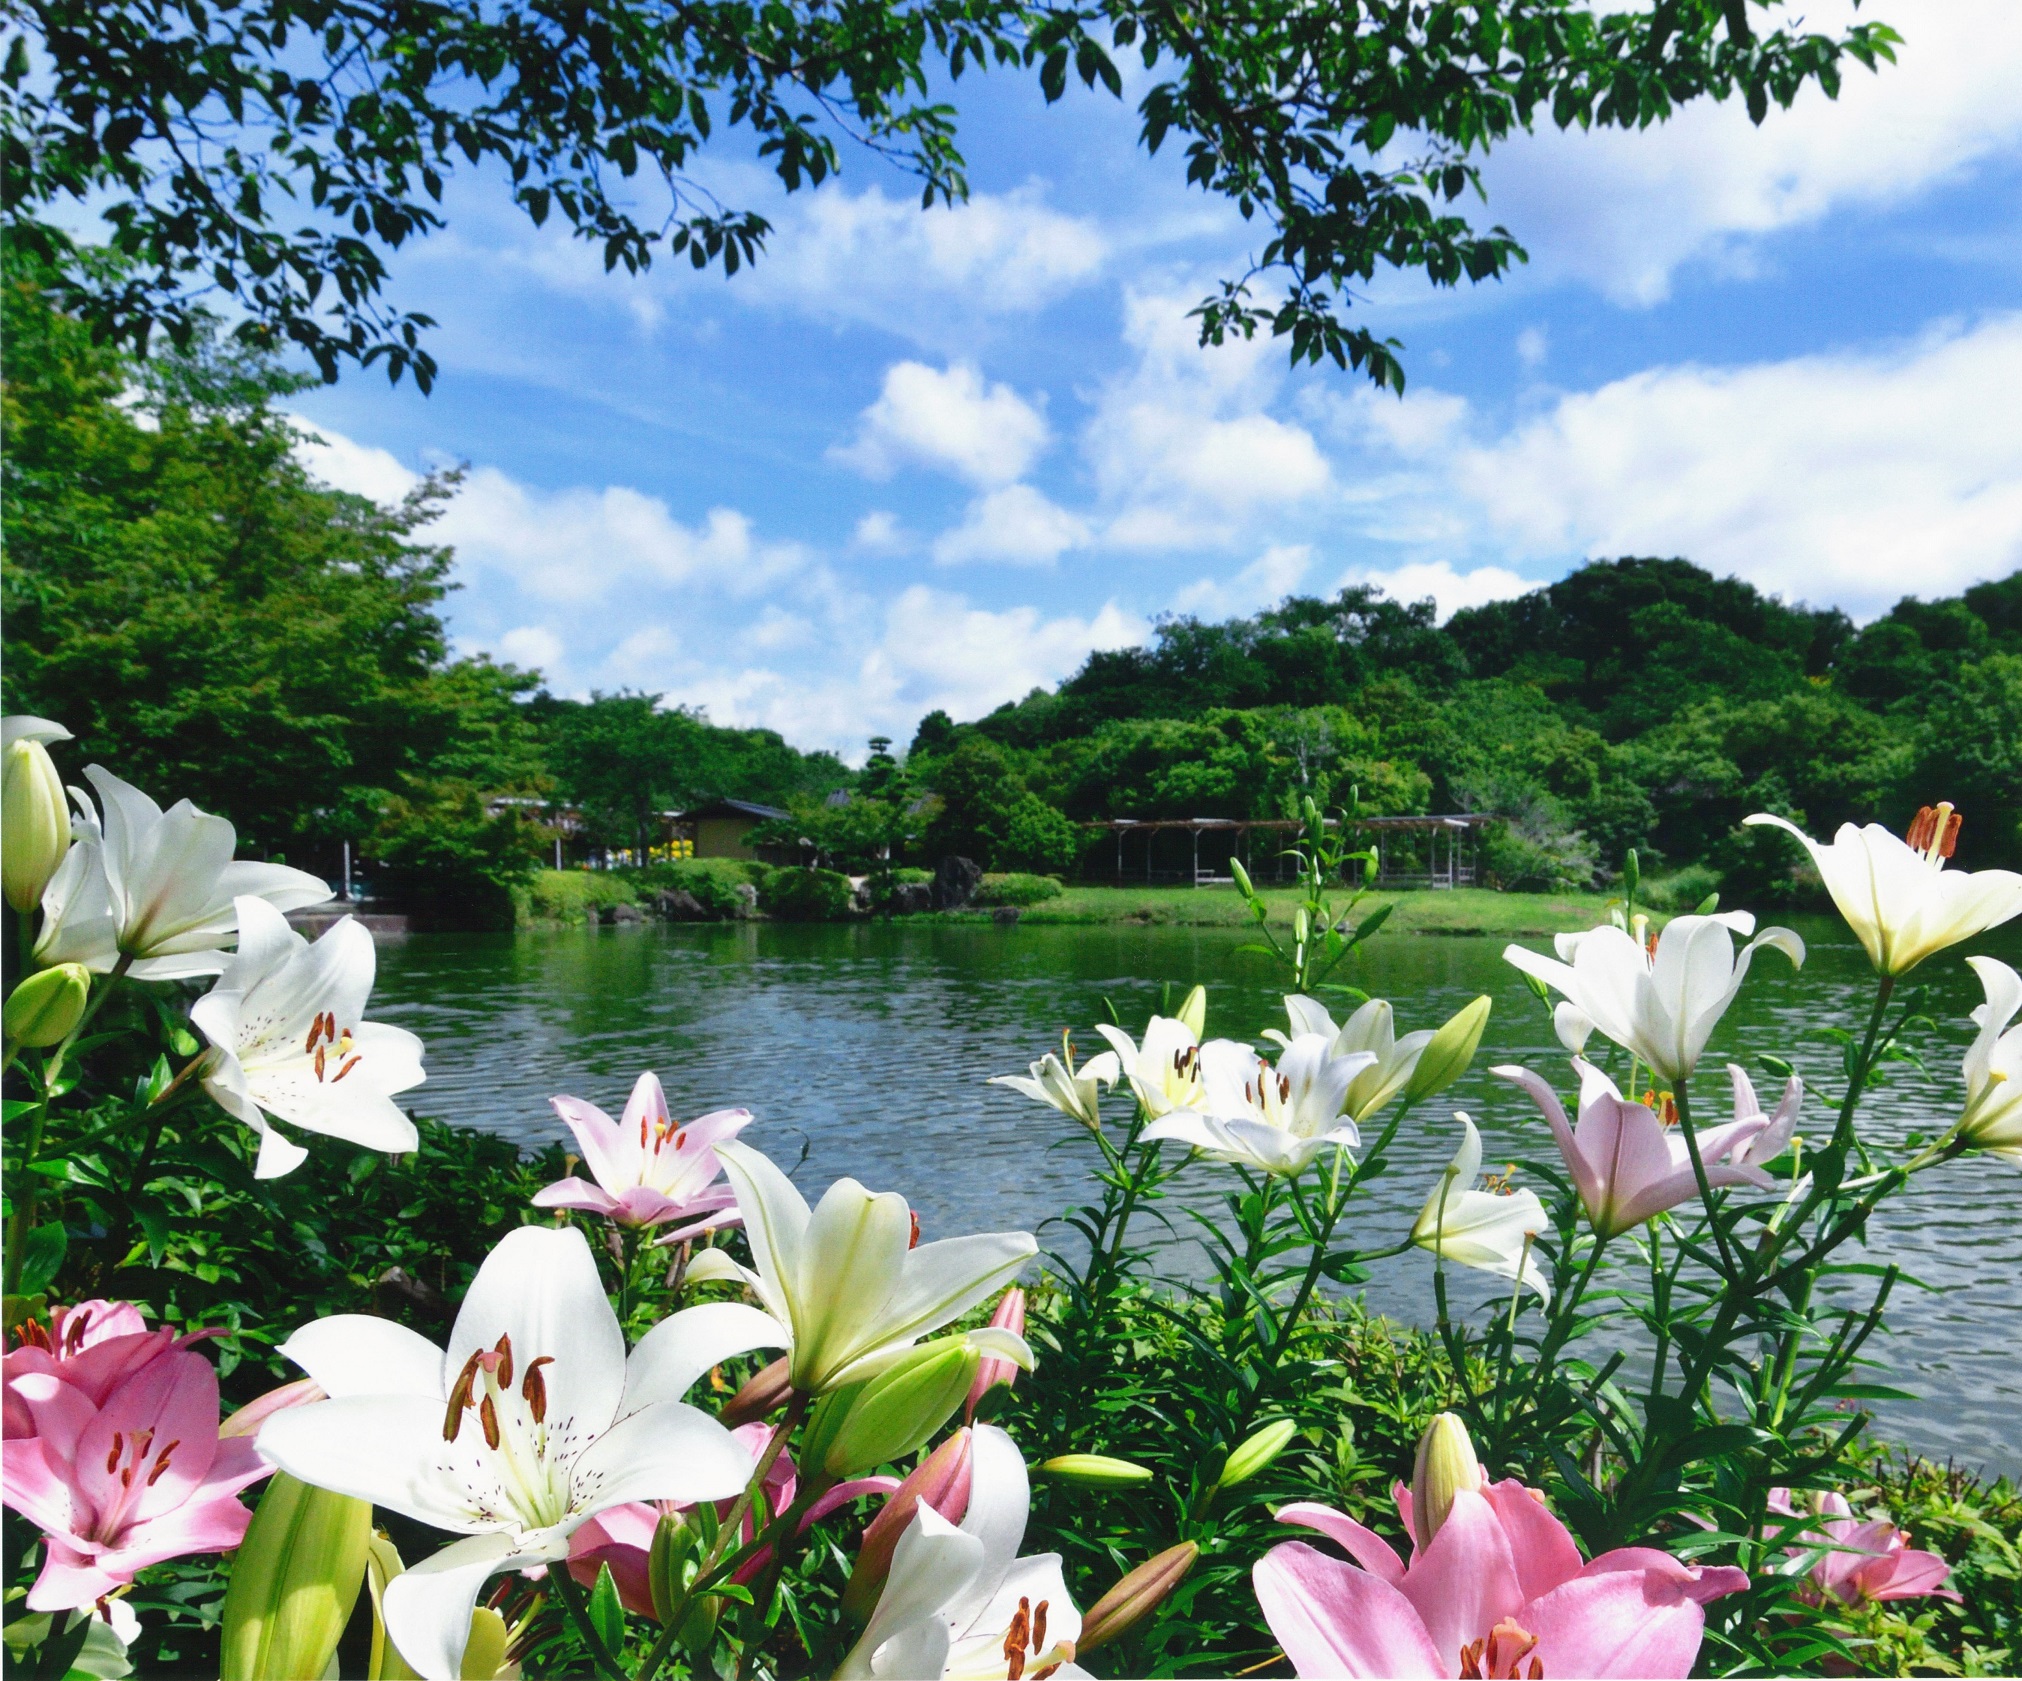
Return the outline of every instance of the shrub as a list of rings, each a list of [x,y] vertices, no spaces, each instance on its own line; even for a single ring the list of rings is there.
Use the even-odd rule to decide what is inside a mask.
[[[986,874],[973,902],[980,906],[1030,906],[1062,895],[1063,887],[1057,877],[1019,872]]]
[[[788,867],[770,870],[759,885],[760,908],[771,916],[788,921],[832,921],[845,919],[851,908],[853,892],[849,878],[833,871],[811,868]]]
[[[594,919],[599,911],[611,905],[637,903],[640,894],[633,880],[627,875],[603,871],[545,869],[536,873],[520,900],[521,920],[533,922],[577,923]]]
[[[729,919],[738,915],[744,904],[736,889],[752,884],[753,868],[738,859],[690,859],[658,864],[636,873],[636,878],[648,897],[660,891],[688,892],[713,916]]]
[[[1691,864],[1671,874],[1644,881],[1639,898],[1651,909],[1678,914],[1692,912],[1722,885],[1718,872],[1704,864]]]

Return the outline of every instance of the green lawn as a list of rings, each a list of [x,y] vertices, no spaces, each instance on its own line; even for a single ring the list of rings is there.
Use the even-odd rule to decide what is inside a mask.
[[[1409,889],[1370,894],[1358,913],[1365,916],[1383,903],[1395,904],[1385,932],[1535,936],[1591,927],[1605,919],[1606,895],[1501,893],[1482,889],[1429,890]],[[1030,923],[1083,924],[1128,922],[1204,926],[1244,926],[1250,918],[1243,900],[1231,886],[1145,887],[1069,886],[1061,896],[1025,909],[1022,919]],[[1293,889],[1266,889],[1275,922],[1289,922],[1300,896]]]

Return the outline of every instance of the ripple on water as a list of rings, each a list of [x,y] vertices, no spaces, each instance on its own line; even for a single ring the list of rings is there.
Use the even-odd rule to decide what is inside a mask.
[[[1088,1159],[1050,1112],[984,1080],[1023,1069],[1072,1027],[1086,1055],[1110,1003],[1133,1030],[1170,988],[1210,983],[1210,1032],[1242,1038],[1281,1021],[1270,969],[1232,930],[946,925],[761,925],[577,929],[512,936],[421,936],[382,945],[375,1015],[423,1034],[429,1072],[417,1109],[531,1144],[565,1136],[547,1100],[566,1092],[616,1111],[640,1069],[659,1072],[676,1115],[741,1103],[758,1116],[747,1138],[781,1161],[810,1194],[842,1174],[907,1193],[929,1234],[1033,1224],[1086,1194]],[[1857,1261],[1896,1262],[1923,1287],[1902,1286],[1876,1375],[1921,1397],[1883,1408],[1890,1430],[1923,1451],[2022,1473],[2013,1409],[2022,1394],[2022,1223],[2016,1212],[2022,1174],[1976,1158],[1924,1174],[1884,1210]],[[1482,991],[1497,1005],[1476,1069],[1398,1137],[1391,1174],[1372,1185],[1360,1218],[1371,1247],[1395,1241],[1455,1145],[1454,1108],[1475,1115],[1491,1162],[1550,1154],[1549,1136],[1526,1098],[1484,1074],[1491,1062],[1562,1060],[1545,1017],[1490,938],[1377,938],[1347,981],[1397,1003],[1401,1030],[1432,1025]],[[1765,952],[1721,1029],[1697,1087],[1700,1107],[1726,1103],[1718,1063],[1779,1053],[1826,1086],[1836,1086],[1837,1050],[1816,1029],[1864,1017],[1873,981],[1859,950],[1833,923],[1805,923],[1814,955],[1801,975]],[[1969,971],[1951,956],[1928,964],[1926,1009],[1940,1025],[1927,1076],[1903,1064],[1869,1107],[1866,1134],[1884,1145],[1945,1124],[1959,1100],[1958,1060],[1980,992]],[[1431,1312],[1429,1265],[1416,1253],[1378,1265],[1368,1291],[1384,1310],[1423,1321]],[[1170,1263],[1186,1266],[1193,1251],[1177,1208],[1213,1209],[1228,1178],[1204,1163],[1178,1182]],[[2022,962],[2022,943],[2002,938],[1988,949]]]

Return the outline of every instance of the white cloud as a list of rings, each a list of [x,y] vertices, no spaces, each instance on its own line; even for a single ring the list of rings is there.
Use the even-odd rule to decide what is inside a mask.
[[[565,664],[566,650],[561,638],[551,629],[545,626],[530,625],[512,628],[495,639],[494,650],[498,658],[505,662],[538,669],[552,681]]]
[[[1748,243],[1759,236],[1814,222],[1842,206],[1885,206],[1964,175],[1985,158],[2022,142],[2022,7],[2009,0],[1945,0],[1945,4],[1866,5],[1856,14],[1844,0],[1824,0],[1803,14],[1808,28],[1836,31],[1852,17],[1889,22],[1906,38],[1897,63],[1873,75],[1849,61],[1838,101],[1807,85],[1790,111],[1773,109],[1758,129],[1738,101],[1695,104],[1648,131],[1541,129],[1497,149],[1486,171],[1490,209],[1531,248],[1538,271],[1586,280],[1618,303],[1648,305],[1667,297],[1676,268],[1697,258],[1745,271],[1753,259]]]
[[[1085,521],[1056,505],[1033,487],[1020,483],[994,490],[972,501],[961,524],[942,534],[933,545],[934,560],[943,565],[981,561],[1040,566],[1052,565],[1061,553],[1088,542],[1089,531]]]
[[[1337,581],[1336,589],[1356,584],[1378,585],[1391,599],[1411,604],[1431,596],[1436,601],[1438,621],[1445,622],[1457,610],[1519,595],[1537,587],[1542,580],[1526,578],[1504,567],[1486,565],[1462,572],[1446,561],[1410,563],[1390,569],[1352,568]]]
[[[1056,682],[1077,667],[1092,649],[1131,646],[1143,641],[1149,630],[1143,621],[1108,602],[1089,620],[1068,614],[1050,618],[1031,605],[996,611],[971,606],[964,597],[915,585],[902,592],[886,609],[884,637],[864,668],[867,678],[886,673],[896,698],[903,696],[921,713],[940,706],[959,718],[977,716],[1038,686]]]
[[[1530,369],[1538,368],[1547,360],[1549,353],[1549,341],[1547,329],[1539,326],[1532,326],[1524,329],[1519,333],[1515,343],[1516,353],[1522,365]]]
[[[861,414],[856,438],[829,454],[871,477],[885,479],[904,464],[919,464],[946,471],[980,486],[1003,485],[1020,478],[1046,447],[1051,438],[1043,413],[1004,383],[988,384],[974,365],[958,362],[941,371],[909,359],[887,369],[880,398]]]
[[[1689,366],[1650,369],[1591,392],[1565,396],[1549,411],[1501,439],[1461,452],[1452,477],[1504,552],[1559,559],[1639,553],[1678,554],[1786,595],[1872,614],[1906,593],[1938,596],[2022,563],[2022,313],[1945,327],[1903,346],[1717,369]]]
[[[1213,349],[1201,349],[1188,314],[1194,293],[1132,294],[1126,296],[1125,339],[1139,354],[1134,369],[1103,387],[1082,441],[1099,489],[1114,512],[1104,537],[1121,547],[1195,547],[1232,540],[1244,515],[1301,502],[1329,486],[1329,464],[1306,428],[1265,412],[1283,381],[1282,346],[1263,342],[1235,342]]]
[[[852,546],[864,552],[880,554],[895,554],[904,552],[912,545],[896,514],[886,510],[873,510],[860,518],[855,525],[852,538]]]
[[[420,480],[420,475],[405,467],[390,451],[362,444],[325,428],[317,428],[296,416],[296,423],[307,435],[295,452],[309,472],[332,487],[388,505],[397,504]]]
[[[1229,580],[1200,579],[1177,592],[1171,605],[1176,612],[1212,618],[1225,618],[1247,613],[1274,603],[1296,590],[1310,569],[1313,553],[1310,544],[1274,545]]]
[[[856,195],[835,184],[788,200],[774,216],[778,230],[749,280],[740,282],[750,301],[785,303],[819,319],[863,321],[905,332],[917,331],[923,294],[938,293],[959,311],[1014,313],[1034,310],[1100,274],[1107,250],[1096,222],[1049,209],[1036,183],[1004,195],[977,194],[961,205],[922,210],[916,201],[888,199],[877,186]]]

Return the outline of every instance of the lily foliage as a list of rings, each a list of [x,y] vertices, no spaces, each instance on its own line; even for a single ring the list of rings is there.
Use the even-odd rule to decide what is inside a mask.
[[[1956,1601],[1953,1563],[1862,1490],[1868,1350],[1900,1281],[1894,1264],[1842,1265],[1890,1194],[1970,1153],[2016,1159],[2010,1082],[2022,981],[1988,958],[1950,1127],[1901,1149],[1861,1127],[1862,1100],[1932,1029],[1888,962],[1829,1079],[1769,1059],[1783,1095],[1766,1115],[1745,1068],[1726,1065],[1731,1117],[1712,1119],[1710,1055],[1747,968],[1714,906],[1655,931],[1629,889],[1607,927],[1517,963],[1569,1044],[1614,1041],[1560,1070],[1497,1066],[1498,1126],[1527,1128],[1536,1158],[1486,1177],[1477,1122],[1435,1103],[1472,1062],[1490,1017],[1486,998],[1441,1023],[1330,981],[1382,918],[1351,919],[1370,872],[1315,810],[1297,855],[1308,899],[1288,941],[1259,920],[1288,977],[1284,1025],[1222,1021],[1201,985],[1136,1024],[1111,1021],[997,1083],[1055,1112],[1063,1147],[1087,1153],[1093,1196],[1034,1235],[925,1233],[905,1196],[845,1179],[810,1197],[767,1151],[766,1120],[734,1108],[678,1117],[649,1073],[620,1117],[563,1098],[589,1180],[559,1153],[460,1180],[393,1099],[422,1082],[423,1046],[366,1019],[372,943],[343,920],[311,944],[281,914],[319,884],[232,862],[228,825],[92,773],[106,811],[78,798],[66,840],[39,759],[8,783],[8,833],[31,836],[42,900],[17,913],[22,964],[69,940],[80,978],[8,1041],[5,1452],[11,1652],[35,1673],[108,1675],[217,1662],[212,1626],[263,1675],[333,1674],[348,1618],[369,1675],[675,1677],[1168,1674],[1664,1675],[1861,1668],[1858,1617],[1903,1600]],[[225,1274],[238,1220],[273,1217],[298,1249],[349,1243],[381,1184],[401,1239],[432,1228],[434,1248],[362,1242],[327,1289],[272,1288],[205,1325],[188,1281]],[[1403,1129],[1460,1143],[1408,1230],[1369,1210]],[[1432,1271],[1433,1334],[1400,1332],[1350,1296],[1383,1263]],[[1922,916],[1930,882],[1912,875],[1876,925]],[[287,1184],[318,1184],[324,1224],[286,1220]],[[1451,1269],[1479,1274],[1480,1325],[1453,1308]],[[1206,1266],[1172,1267],[1174,1236],[1198,1240]],[[2008,887],[1982,882],[1961,939]],[[436,1256],[433,1280],[377,1258]],[[1171,1195],[1182,1174],[1220,1202]],[[35,753],[63,735],[32,719]]]

